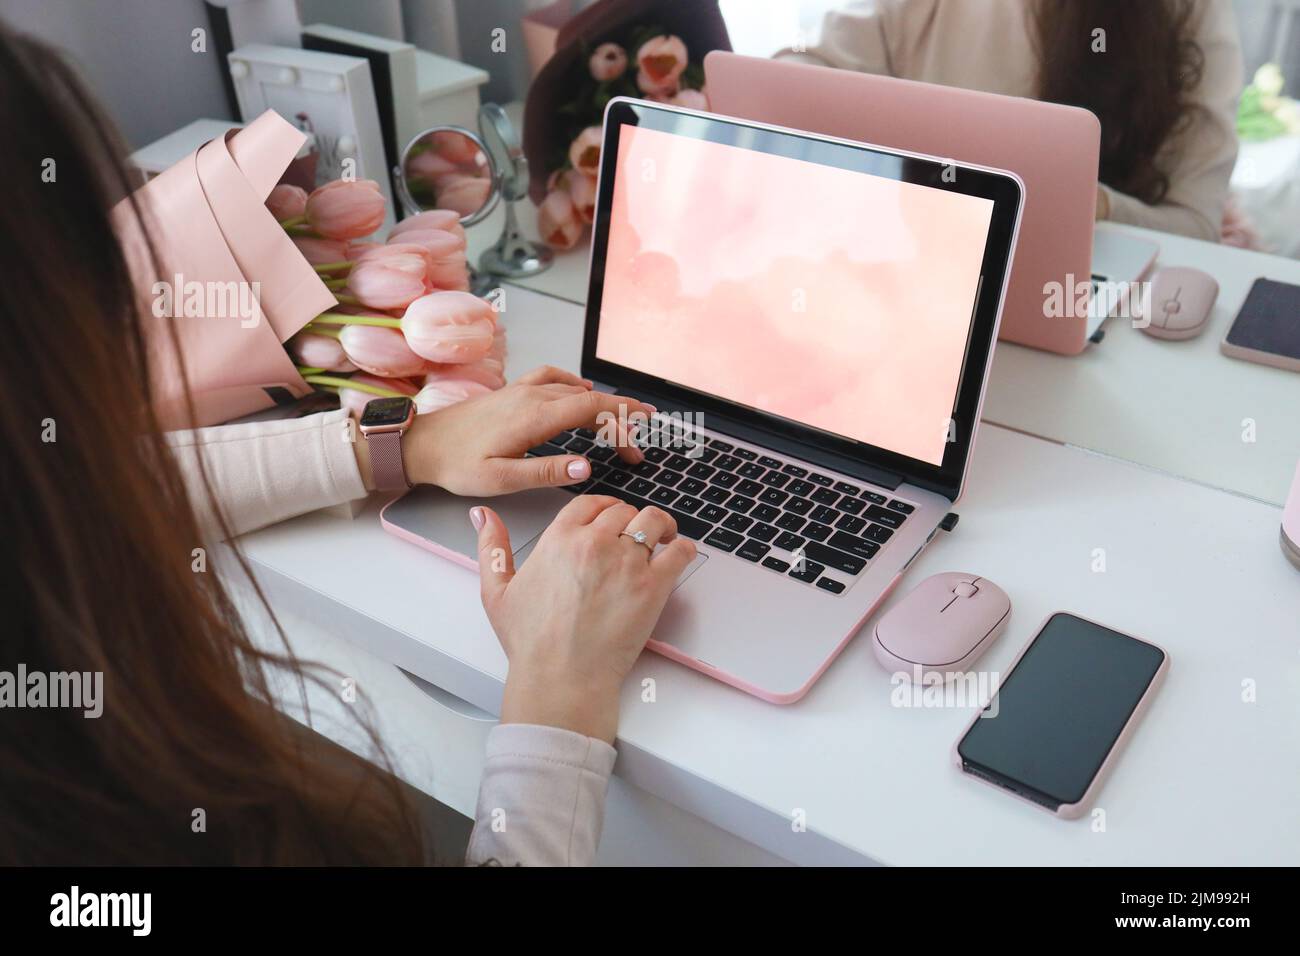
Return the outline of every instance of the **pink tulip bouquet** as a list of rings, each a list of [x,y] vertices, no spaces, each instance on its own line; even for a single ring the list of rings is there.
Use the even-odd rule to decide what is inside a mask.
[[[458,211],[441,209],[424,212],[398,223],[382,242],[372,238],[387,214],[384,199],[374,181],[335,181],[310,192],[284,183],[273,188],[265,203],[336,298],[338,306],[315,317],[285,344],[305,381],[319,389],[337,392],[342,405],[358,413],[374,397],[412,396],[421,414],[504,386],[505,335],[490,304],[470,293],[465,238]]]
[[[601,126],[605,106],[615,96],[628,96],[700,110],[709,110],[702,65],[690,61],[686,44],[677,36],[665,34],[661,27],[643,26],[630,28],[621,36],[627,42],[607,41],[586,49],[573,69],[582,71],[572,86],[577,95],[557,108],[557,119],[566,126],[567,152],[552,157],[546,168],[551,170],[545,197],[538,207],[540,238],[555,249],[574,248],[595,216],[596,178],[600,166]]]

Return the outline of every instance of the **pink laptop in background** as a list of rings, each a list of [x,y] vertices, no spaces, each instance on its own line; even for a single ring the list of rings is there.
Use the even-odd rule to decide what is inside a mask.
[[[1020,241],[1012,267],[999,339],[1059,353],[1076,354],[1084,349],[1093,330],[1086,310],[1067,309],[1065,316],[1047,315],[1047,284],[1059,282],[1067,305],[1077,305],[1075,289],[1092,278],[1137,279],[1154,257],[1155,249],[1139,254],[1139,264],[1124,263],[1122,275],[1108,274],[1092,261],[1100,130],[1098,119],[1085,109],[795,62],[760,59],[715,50],[705,57],[706,84],[712,110],[720,114],[1013,171],[1026,185]]]

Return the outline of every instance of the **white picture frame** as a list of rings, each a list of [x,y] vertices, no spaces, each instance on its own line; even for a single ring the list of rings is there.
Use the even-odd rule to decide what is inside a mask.
[[[249,43],[228,54],[228,63],[242,119],[249,123],[267,109],[273,109],[289,122],[312,133],[318,150],[317,185],[342,177],[351,159],[357,179],[376,180],[387,202],[386,227],[395,223],[395,210],[368,61],[362,58],[291,48]]]

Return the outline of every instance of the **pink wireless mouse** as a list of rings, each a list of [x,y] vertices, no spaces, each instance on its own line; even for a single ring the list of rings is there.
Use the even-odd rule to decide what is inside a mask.
[[[1300,570],[1300,464],[1297,469],[1284,509],[1280,537],[1282,550],[1293,564]]]
[[[1198,335],[1204,330],[1219,292],[1218,283],[1213,277],[1197,269],[1171,266],[1159,268],[1151,278],[1150,323],[1142,330],[1156,338],[1171,340],[1189,339]]]
[[[1001,588],[980,576],[967,573],[947,572],[934,575],[923,581],[880,619],[873,631],[873,649],[882,666],[891,673],[904,672],[916,682],[932,671],[947,675],[968,668],[996,639],[1006,624],[1011,608],[1009,598]]]

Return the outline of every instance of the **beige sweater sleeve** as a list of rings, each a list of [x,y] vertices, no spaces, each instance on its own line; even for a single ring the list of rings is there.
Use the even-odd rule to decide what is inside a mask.
[[[466,854],[469,865],[495,864],[505,866],[585,866],[593,864],[602,831],[606,790],[617,752],[607,743],[571,731],[539,725],[501,724],[491,730],[487,743],[487,757],[477,803],[476,820]]]
[[[307,512],[366,496],[351,440],[355,433],[346,410],[342,409],[296,419],[228,425],[168,433],[166,438],[175,455],[205,536],[214,537],[220,532],[213,505],[221,509],[234,536]],[[200,460],[207,474],[213,498],[208,497],[200,472]]]

